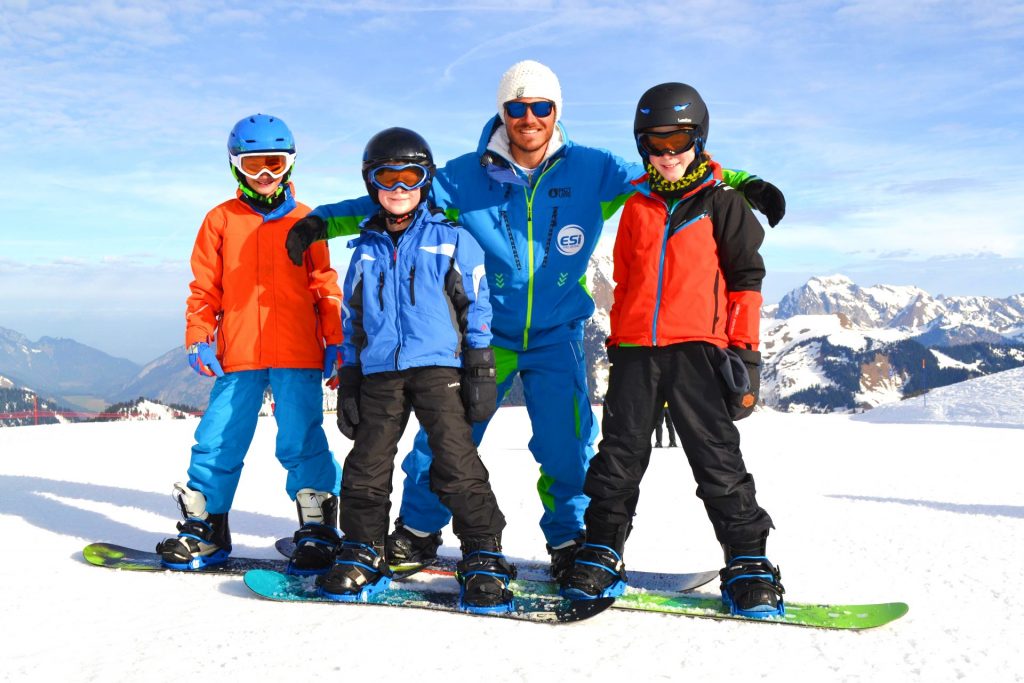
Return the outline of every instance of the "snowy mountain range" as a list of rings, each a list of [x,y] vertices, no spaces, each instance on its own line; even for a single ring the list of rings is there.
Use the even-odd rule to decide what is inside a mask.
[[[1005,298],[934,296],[916,287],[880,285],[860,287],[843,275],[814,278],[786,295],[779,303],[763,307],[761,345],[763,361],[761,397],[764,406],[791,412],[857,412],[943,386],[1024,365],[1024,293]],[[141,396],[163,404],[206,408],[211,381],[196,378],[178,347],[142,367],[68,339],[43,338],[34,343],[15,331],[0,328],[0,374],[10,386],[0,387],[9,406],[0,412],[13,413],[26,410],[34,393],[49,403],[96,411],[112,403],[137,400]],[[587,285],[596,302],[596,312],[584,327],[592,400],[599,404],[606,390],[608,369],[604,343],[609,333],[609,314],[614,290],[611,239],[601,242],[590,266]],[[506,404],[521,404],[521,388],[515,386]],[[325,406],[333,407],[333,392],[325,391]]]

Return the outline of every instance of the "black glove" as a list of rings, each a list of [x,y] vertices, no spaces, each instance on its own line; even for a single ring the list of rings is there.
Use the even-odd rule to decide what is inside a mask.
[[[727,400],[733,421],[740,420],[752,414],[759,398],[761,357],[759,352],[737,347],[730,347],[726,349],[721,349],[721,360],[720,370],[728,391]]]
[[[360,421],[359,409],[360,393],[360,387],[362,379],[362,372],[360,366],[342,366],[338,374],[337,423],[340,432],[350,440],[354,440],[357,427]]]
[[[774,227],[781,221],[785,214],[785,198],[782,192],[775,186],[753,175],[741,187],[742,193],[749,204],[767,217],[770,227]]]
[[[461,385],[461,394],[467,417],[471,423],[487,421],[497,410],[497,396],[495,358],[492,348],[472,348],[465,351],[463,358],[463,375]]]
[[[309,215],[297,221],[288,232],[285,244],[290,260],[299,267],[303,264],[303,254],[313,242],[327,239],[327,226],[325,221],[317,216]]]

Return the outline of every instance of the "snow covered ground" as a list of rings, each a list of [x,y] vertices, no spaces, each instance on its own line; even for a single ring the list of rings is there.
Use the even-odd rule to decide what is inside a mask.
[[[555,627],[393,608],[278,604],[250,597],[239,578],[115,572],[84,564],[79,550],[89,541],[104,540],[148,549],[173,530],[177,512],[168,494],[172,483],[183,478],[196,420],[63,425],[0,429],[0,532],[6,551],[0,570],[4,614],[0,680],[144,681],[233,680],[455,680],[928,681],[1024,681],[1024,665],[1014,644],[1024,631],[1024,482],[1022,376],[1005,374],[984,392],[985,402],[1012,405],[1011,414],[990,418],[1005,427],[983,426],[990,416],[975,414],[972,425],[932,424],[925,413],[914,413],[913,424],[874,423],[840,415],[805,415],[762,412],[741,423],[748,466],[757,480],[760,500],[776,522],[768,553],[781,566],[788,597],[795,601],[861,602],[906,601],[910,614],[889,626],[866,632],[835,632],[612,611],[585,623]],[[720,554],[680,449],[655,450],[625,558],[632,568],[690,571],[719,568]],[[535,487],[537,469],[525,447],[531,431],[523,408],[501,409],[481,449],[509,524],[505,550],[515,558],[544,557]],[[283,491],[284,474],[273,456],[273,419],[262,417],[231,517],[237,555],[274,557],[273,540],[292,533],[294,510]],[[327,432],[339,458],[349,445],[333,428]],[[455,554],[455,539],[447,529],[445,552]],[[928,396],[930,410],[939,402],[935,391]],[[411,428],[400,447],[403,454],[411,441]]]
[[[1024,368],[1016,368],[944,387],[934,389],[924,395],[883,405],[858,415],[855,419],[877,423],[934,423],[967,424],[1024,428]]]

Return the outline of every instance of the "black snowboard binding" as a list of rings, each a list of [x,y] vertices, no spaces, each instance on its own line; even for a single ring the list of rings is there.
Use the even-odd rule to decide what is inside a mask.
[[[229,558],[231,550],[231,540],[228,522],[228,513],[211,514],[206,511],[206,497],[200,492],[191,490],[186,484],[179,482],[175,484],[172,494],[185,521],[177,523],[178,536],[160,541],[156,547],[156,552],[161,555],[163,565],[170,569],[186,571],[201,569],[207,566],[223,563]]]
[[[353,541],[343,540],[338,554],[331,569],[326,573],[319,576],[316,581],[319,594],[333,600],[349,602],[366,602],[374,595],[388,589],[391,583],[392,575],[385,558],[383,542],[369,544]]]
[[[387,537],[387,554],[390,563],[394,566],[421,564],[425,565],[433,563],[437,557],[437,549],[442,543],[441,533],[437,532],[424,536],[414,533],[402,524],[402,518],[397,518],[395,525],[395,530]]]
[[[554,548],[549,543],[546,547],[550,557],[550,562],[549,573],[551,577],[555,582],[559,583],[566,577],[573,567],[576,555],[585,540],[582,538],[573,539],[569,544]]]
[[[591,543],[584,543],[575,556],[574,564],[560,583],[560,595],[573,600],[591,600],[601,598],[613,598],[622,595],[626,588],[628,579],[621,554],[610,546]]]
[[[306,488],[300,490],[296,495],[296,505],[301,526],[294,535],[295,549],[291,557],[286,572],[290,574],[304,576],[321,574],[331,568],[341,543],[341,538],[337,529],[338,511],[338,498],[328,493]]]
[[[752,545],[734,546],[723,545],[727,564],[720,572],[723,602],[728,608],[731,614],[756,618],[783,616],[785,612],[783,597],[785,590],[781,582],[781,571],[769,562],[765,554],[766,534]]]
[[[460,592],[459,605],[464,611],[476,613],[487,613],[510,612],[514,610],[514,595],[508,588],[510,581],[516,577],[516,567],[509,563],[501,551],[500,537],[463,538],[462,545],[463,558],[457,565],[456,578],[460,584]]]

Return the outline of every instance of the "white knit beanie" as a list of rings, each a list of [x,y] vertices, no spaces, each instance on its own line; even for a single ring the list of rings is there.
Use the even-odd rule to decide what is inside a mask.
[[[504,104],[509,101],[521,98],[537,98],[551,100],[555,105],[555,111],[556,121],[560,119],[562,112],[562,98],[560,85],[557,77],[551,69],[537,61],[525,60],[515,64],[505,72],[500,81],[497,93],[497,110],[504,123],[505,117]]]

